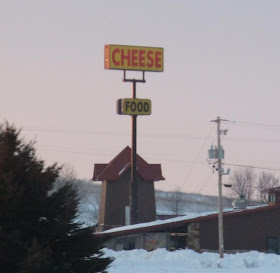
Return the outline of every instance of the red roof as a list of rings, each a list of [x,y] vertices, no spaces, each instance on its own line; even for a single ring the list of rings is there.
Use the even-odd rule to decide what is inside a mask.
[[[129,170],[131,165],[131,148],[128,146],[123,150],[113,159],[107,164],[94,164],[94,168],[93,179],[95,181],[113,180],[117,180]],[[153,181],[166,180],[162,175],[161,166],[160,164],[151,164],[147,163],[144,159],[137,154],[136,160],[137,164],[137,171],[140,176],[147,181]]]

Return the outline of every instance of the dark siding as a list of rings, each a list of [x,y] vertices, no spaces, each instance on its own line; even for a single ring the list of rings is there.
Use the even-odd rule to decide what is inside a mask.
[[[155,196],[154,185],[155,184],[151,181],[144,181],[143,179],[139,178],[138,183],[139,187],[138,188],[138,204],[139,212],[138,216],[139,218],[139,222],[147,222],[156,220]]]
[[[128,170],[119,180],[113,181],[103,181],[102,186],[100,208],[99,221],[99,225],[104,225],[105,229],[111,228],[117,226],[121,226],[125,225],[125,206],[129,206],[129,185],[131,177],[130,170]],[[139,223],[147,222],[156,220],[155,195],[154,186],[154,182],[150,181],[146,181],[138,176],[138,211]]]
[[[224,244],[225,250],[252,250],[265,251],[267,250],[266,239],[273,236],[280,237],[280,208],[276,209],[236,215],[229,215],[224,218]],[[207,221],[200,221],[200,245],[201,249],[218,250],[218,228],[217,219],[207,219]]]
[[[216,250],[218,249],[218,227],[217,220],[215,219],[208,219],[210,220],[200,222],[200,247],[201,249]]]
[[[106,203],[105,223],[103,223],[107,226],[108,225],[112,227],[117,226],[121,226],[125,225],[125,206],[129,206],[129,182],[130,174],[128,171],[126,174],[122,176],[120,180],[114,181],[109,181],[107,186]]]

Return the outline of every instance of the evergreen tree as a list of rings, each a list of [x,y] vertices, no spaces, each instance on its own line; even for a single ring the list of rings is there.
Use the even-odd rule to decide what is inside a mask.
[[[1,273],[83,273],[104,272],[112,260],[102,257],[101,244],[94,236],[92,228],[81,228],[81,225],[74,221],[77,211],[78,200],[74,188],[68,183],[56,191],[51,190],[60,170],[56,164],[46,168],[43,161],[37,159],[33,142],[25,143],[20,137],[20,131],[8,124],[0,127],[0,263]]]

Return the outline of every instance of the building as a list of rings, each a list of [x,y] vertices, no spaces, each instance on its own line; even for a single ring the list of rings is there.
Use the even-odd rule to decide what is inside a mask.
[[[262,191],[263,194],[268,194],[268,205],[273,206],[278,205],[276,204],[280,204],[280,187],[275,187],[273,188],[267,189]]]
[[[161,221],[156,221],[140,225],[136,225],[108,230],[102,233],[95,234],[102,238],[105,246],[116,250],[121,249],[143,248],[149,250],[163,247],[168,249],[189,248],[199,251],[218,251],[218,212],[212,212],[212,213],[194,214]],[[270,203],[266,205],[237,209],[230,209],[223,212],[224,228],[224,248],[226,252],[255,250],[265,252],[280,254],[280,199],[272,196],[278,196],[276,192],[280,192],[280,188],[268,189]]]
[[[128,146],[123,150],[113,159],[107,164],[95,164],[94,166],[93,181],[102,181],[101,198],[99,216],[99,230],[106,230],[114,227],[125,226],[125,208],[129,206],[129,191],[131,180],[131,148]],[[137,154],[137,172],[138,194],[137,200],[138,200],[138,223],[148,222],[156,220],[155,192],[154,187],[154,181],[164,180],[161,170],[161,164],[150,164]]]

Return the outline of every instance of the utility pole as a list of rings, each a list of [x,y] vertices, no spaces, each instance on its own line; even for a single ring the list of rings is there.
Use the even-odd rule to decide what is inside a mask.
[[[219,250],[220,258],[224,258],[224,244],[223,223],[223,209],[222,190],[222,176],[224,175],[228,175],[230,170],[228,169],[227,173],[224,173],[224,169],[222,167],[222,160],[224,157],[224,151],[221,145],[221,134],[222,134],[226,135],[227,131],[228,130],[222,130],[220,129],[220,125],[221,121],[228,121],[222,119],[218,116],[216,120],[212,120],[211,122],[216,122],[217,124],[217,148],[213,149],[213,146],[209,151],[209,158],[212,159],[217,159],[217,167],[216,169],[218,173],[218,226],[219,246]]]
[[[224,243],[223,224],[223,210],[222,191],[222,183],[221,164],[221,158],[220,154],[221,148],[221,142],[220,133],[221,135],[220,128],[220,123],[221,121],[219,115],[216,121],[217,123],[217,144],[219,153],[218,164],[218,210],[218,217],[219,237],[219,250],[220,258],[223,258],[224,256]]]

